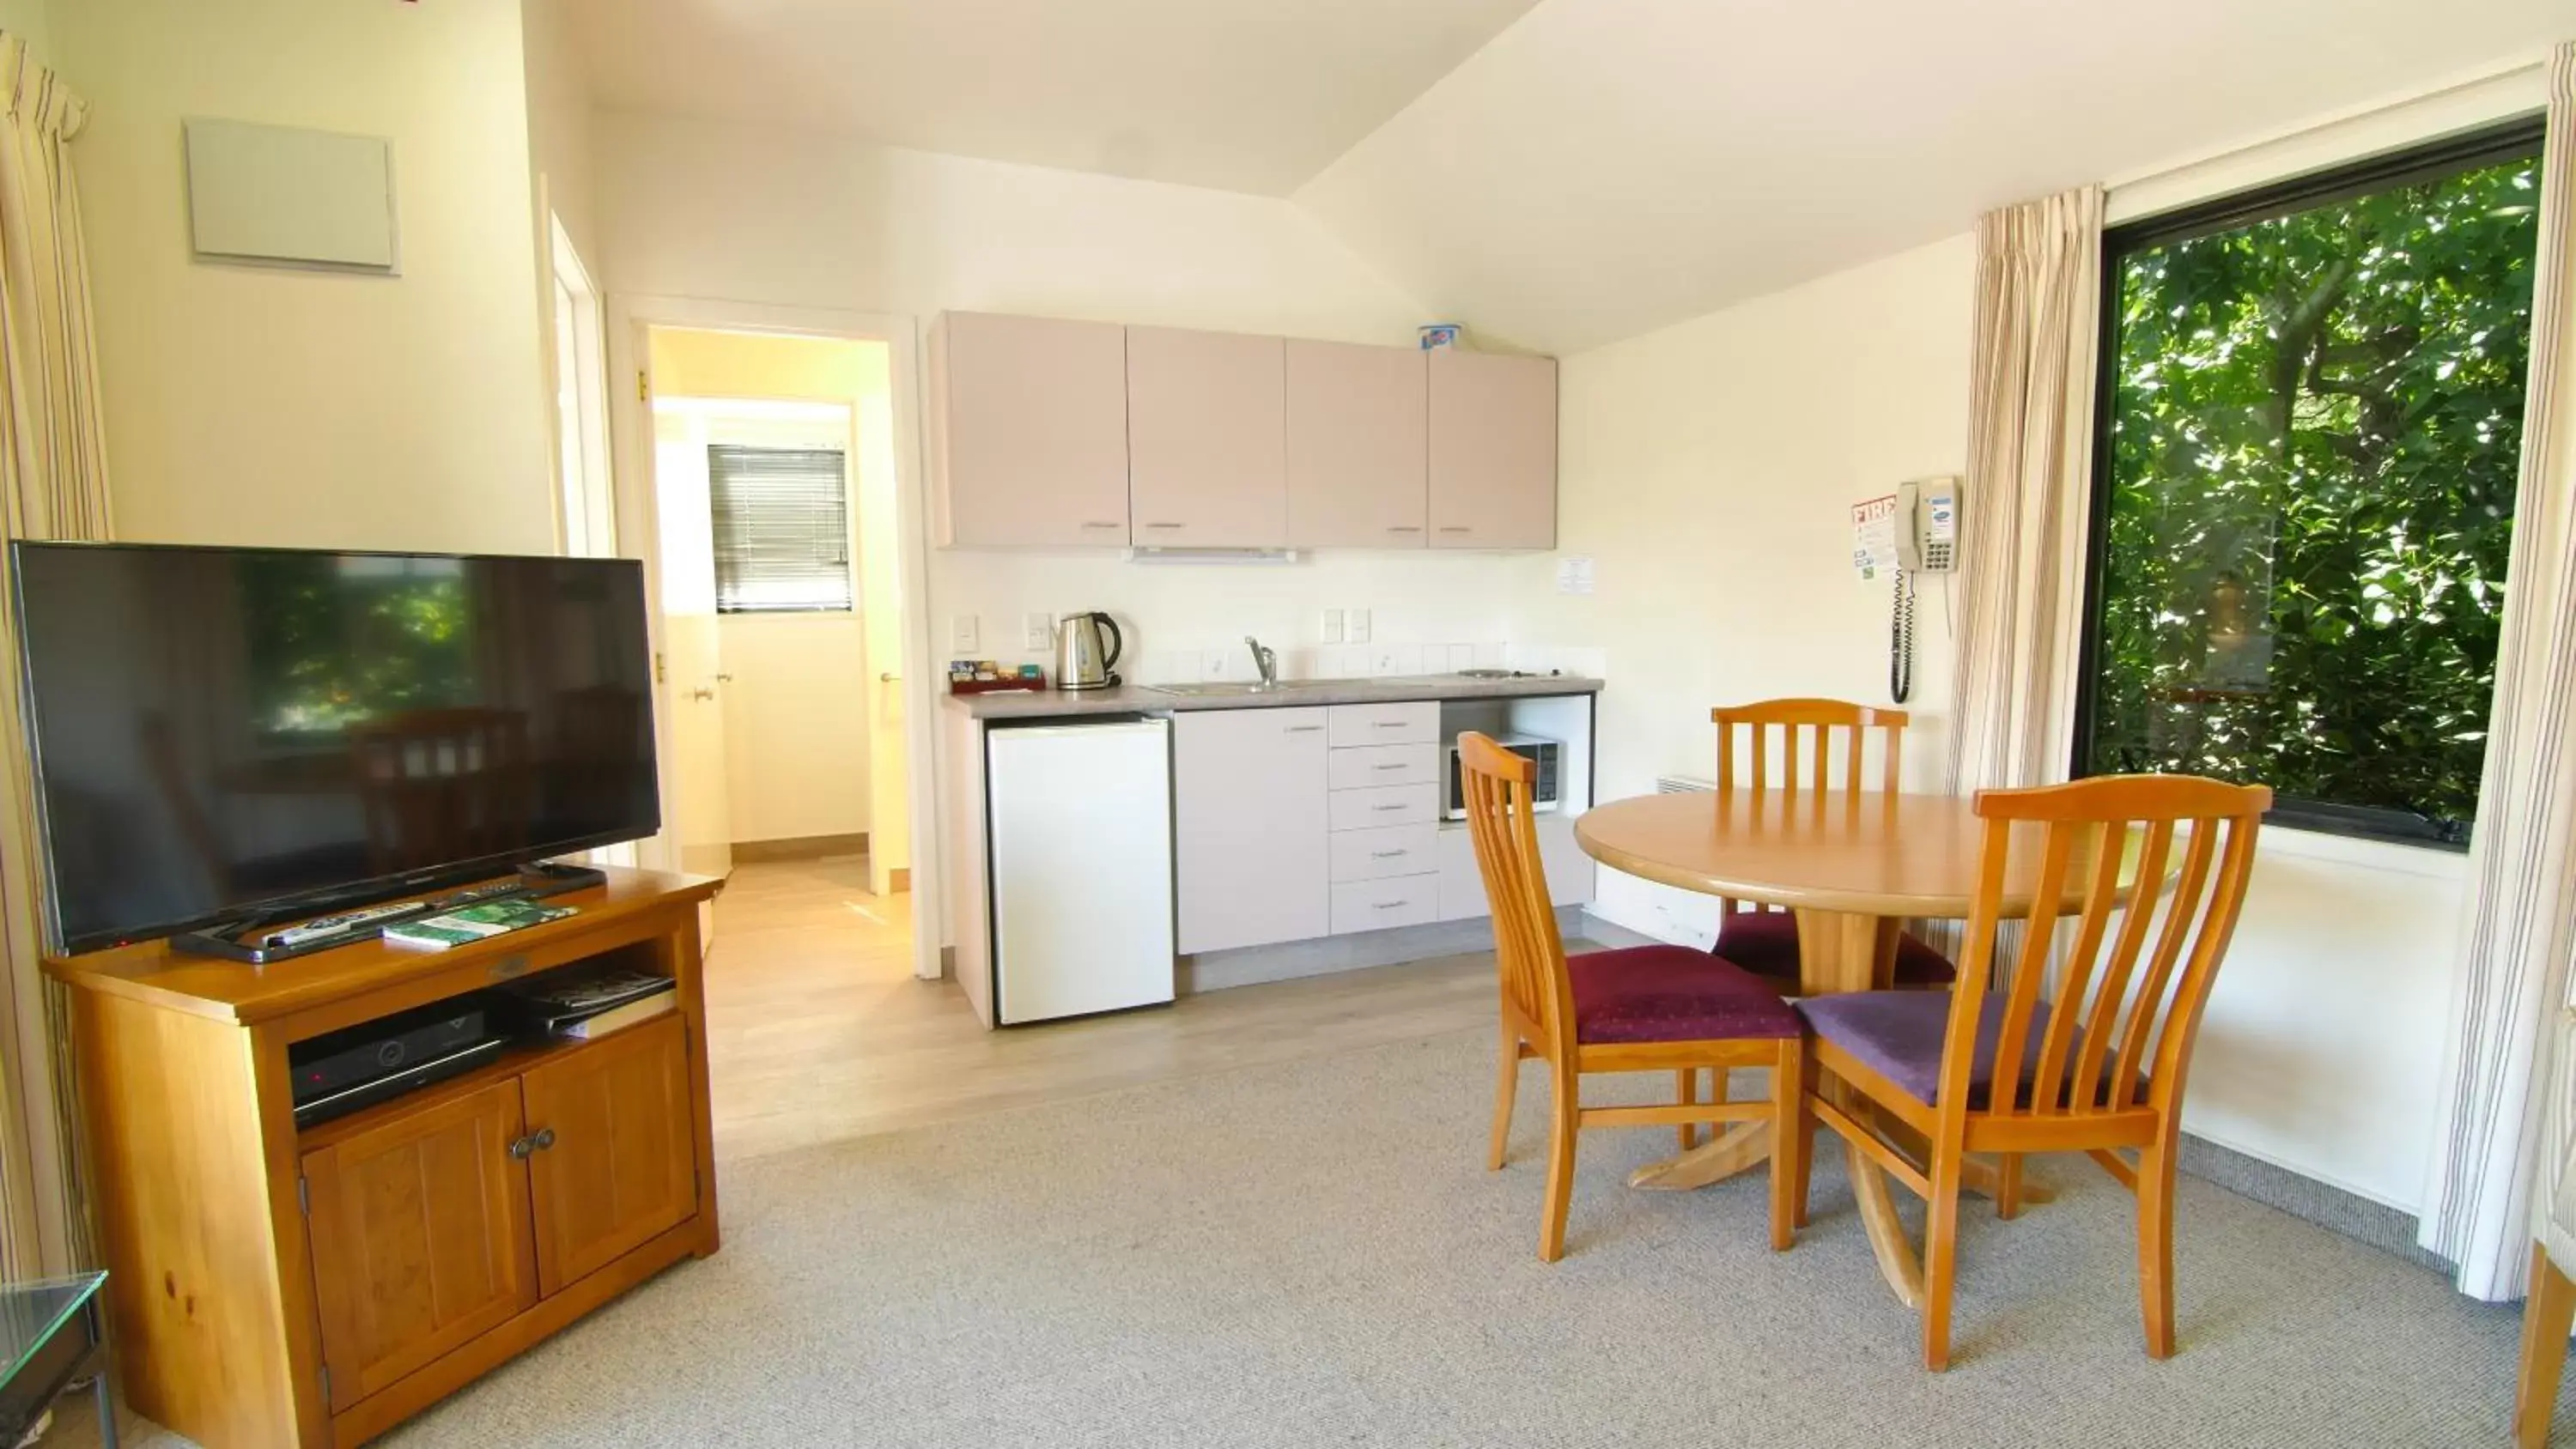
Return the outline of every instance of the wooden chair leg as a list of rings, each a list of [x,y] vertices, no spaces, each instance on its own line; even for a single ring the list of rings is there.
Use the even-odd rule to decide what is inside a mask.
[[[2576,1328],[2576,1282],[2551,1261],[2542,1245],[2534,1242],[2524,1320],[2513,1430],[2517,1449],[2544,1449],[2549,1437],[2562,1374],[2568,1354],[2571,1328]]]
[[[1810,1188],[1815,1139],[1818,1126],[1811,1104],[1819,1089],[1818,1068],[1814,1056],[1801,1049],[1797,1084],[1797,1118],[1793,1131],[1796,1148],[1796,1173],[1792,1187],[1793,1225],[1801,1230],[1810,1224]]]
[[[1803,1090],[1803,1045],[1795,1039],[1785,1042],[1772,1071],[1773,1117],[1773,1149],[1770,1170],[1772,1247],[1784,1252],[1794,1244],[1796,1229],[1803,1214],[1803,1195],[1809,1146],[1804,1131],[1808,1121]],[[1727,1076],[1723,1067],[1717,1073],[1721,1094]]]
[[[1543,1261],[1556,1262],[1563,1256],[1579,1125],[1579,1075],[1569,1064],[1551,1063],[1552,1099],[1548,1176],[1540,1252]]]
[[[1925,1272],[1922,1311],[1922,1342],[1924,1367],[1930,1371],[1943,1371],[1949,1364],[1951,1313],[1957,1253],[1958,1210],[1965,1154],[1954,1146],[1934,1145],[1925,1231]]]
[[[2176,1154],[2169,1142],[2158,1141],[2141,1149],[2137,1171],[2138,1251],[2142,1316],[2147,1351],[2151,1358],[2166,1359],[2174,1353],[2174,1299],[2172,1245],[2172,1220]]]
[[[1515,1034],[1507,1028],[1501,1033],[1498,1074],[1488,1159],[1488,1170],[1500,1170],[1505,1164],[1509,1132],[1517,1090],[1520,1044]]]
[[[1676,1069],[1676,1102],[1680,1105],[1695,1105],[1698,1101],[1698,1084],[1699,1068]],[[1698,1124],[1682,1123],[1676,1129],[1680,1149],[1687,1152],[1698,1144]]]
[[[2004,1154],[1999,1160],[1995,1201],[1997,1217],[2009,1221],[2018,1216],[2022,1206],[2023,1158],[2021,1154]]]

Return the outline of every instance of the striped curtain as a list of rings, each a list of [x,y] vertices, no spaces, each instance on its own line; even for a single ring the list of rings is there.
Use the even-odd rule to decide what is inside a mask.
[[[106,467],[85,247],[74,180],[64,143],[80,130],[87,109],[51,72],[33,62],[21,38],[0,33],[0,92],[8,107],[0,134],[0,512],[9,538],[104,539],[110,534]],[[25,740],[15,688],[0,688],[0,933],[7,980],[0,992],[0,1216],[0,1267],[14,1278],[94,1263],[77,1163],[64,997],[41,978],[37,856]],[[0,678],[16,678],[15,633],[0,586]]]
[[[1956,660],[1944,788],[1952,793],[2063,782],[2068,774],[2088,520],[2104,203],[2102,188],[2091,186],[1987,213],[1979,222],[1968,472],[1960,510],[1960,558],[1967,601]],[[1937,946],[1955,954],[1963,927],[1960,922],[1923,922],[1917,928]]]
[[[2576,692],[2576,226],[2576,43],[2552,55],[2524,440],[2494,702],[2469,868],[2469,884],[2437,1141],[2420,1232],[2421,1245],[2456,1264],[2460,1291],[2492,1302],[2518,1297],[2525,1288],[2531,1191],[2542,1140],[2551,1023],[2570,998],[2570,956],[2576,952]]]

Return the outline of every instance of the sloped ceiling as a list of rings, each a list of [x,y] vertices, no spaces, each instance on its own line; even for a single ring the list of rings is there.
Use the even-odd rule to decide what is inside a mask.
[[[544,0],[572,7],[601,103],[614,108],[835,133],[893,146],[1284,197],[1529,9],[1534,0]]]
[[[2231,144],[2338,109],[2416,90],[2576,34],[2570,0],[2173,0],[2147,7],[2090,0],[1735,0],[1546,0],[1294,194],[1295,201],[1412,296],[1485,334],[1560,353],[1614,340],[1967,229],[1982,209]]]

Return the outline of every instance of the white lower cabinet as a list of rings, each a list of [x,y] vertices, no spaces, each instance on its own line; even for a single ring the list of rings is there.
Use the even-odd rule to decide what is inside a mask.
[[[1427,924],[1439,919],[1440,879],[1437,875],[1419,875],[1387,880],[1353,882],[1332,886],[1331,916],[1334,935]]]
[[[1326,710],[1318,707],[1193,711],[1176,716],[1174,743],[1174,837],[1178,891],[1177,948],[1185,954],[1316,938],[1333,930],[1328,842]]]
[[[1440,829],[1436,853],[1439,864],[1440,896],[1439,920],[1448,921],[1488,917],[1490,908],[1482,876],[1474,856],[1472,837],[1463,823],[1453,823]],[[1575,840],[1573,819],[1559,815],[1541,815],[1536,823],[1541,857],[1553,904],[1560,907],[1591,902],[1595,889],[1595,864]]]

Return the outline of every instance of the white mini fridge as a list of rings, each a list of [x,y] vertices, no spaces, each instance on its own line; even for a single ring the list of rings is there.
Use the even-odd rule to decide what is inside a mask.
[[[991,728],[986,734],[997,1021],[1008,1025],[1167,1003],[1176,995],[1169,722],[1158,718]]]

